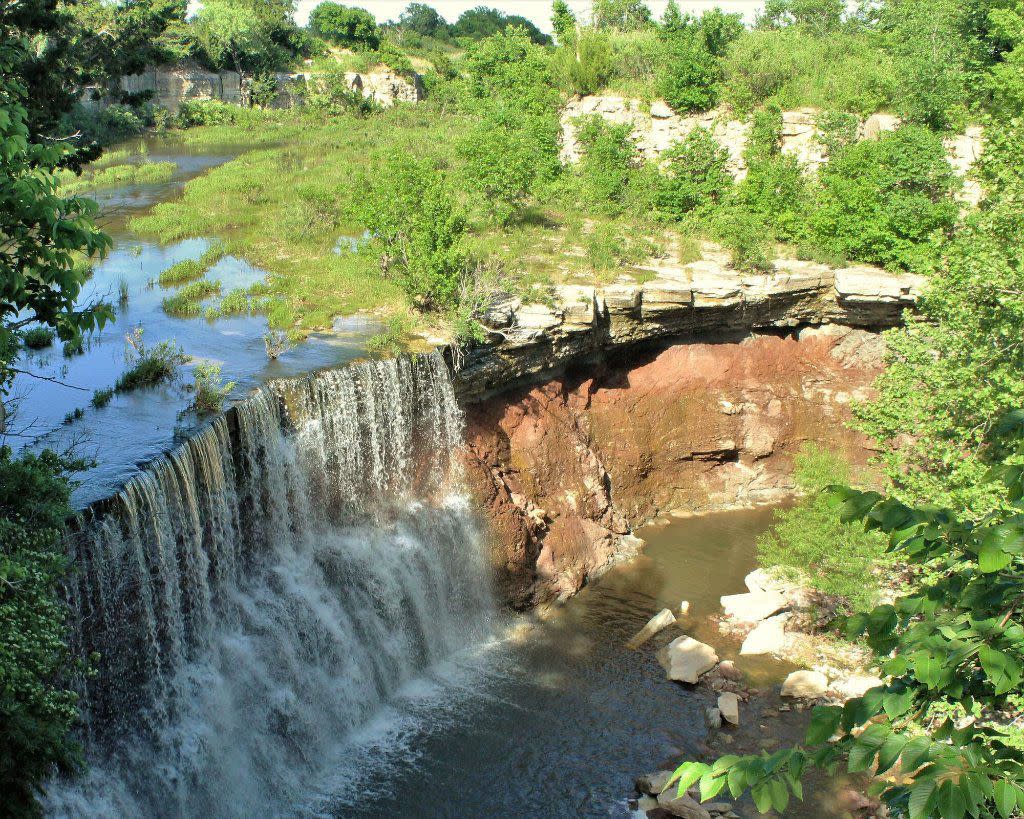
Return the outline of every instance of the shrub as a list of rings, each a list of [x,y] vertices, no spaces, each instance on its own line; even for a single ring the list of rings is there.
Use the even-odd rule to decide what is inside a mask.
[[[173,295],[164,298],[161,303],[164,312],[170,315],[180,317],[192,317],[200,315],[202,311],[201,306],[202,301],[220,292],[221,286],[221,281],[210,281],[204,279],[185,285]]]
[[[383,332],[374,335],[368,340],[366,345],[367,351],[373,354],[384,356],[397,356],[406,349],[406,340],[410,333],[409,319],[403,315],[396,315],[389,318],[386,328]]]
[[[39,326],[26,330],[21,333],[22,342],[27,349],[37,350],[45,348],[51,345],[55,338],[55,331],[49,327]]]
[[[0,446],[0,579],[4,588],[0,598],[0,667],[3,671],[0,699],[0,784],[6,816],[42,816],[37,797],[56,769],[72,773],[82,766],[81,750],[70,734],[78,719],[77,696],[69,684],[77,666],[67,644],[68,611],[61,588],[68,569],[64,540],[64,520],[71,515],[68,470],[84,468],[84,464],[71,464],[50,451],[13,457],[10,448]]]
[[[713,227],[716,238],[732,251],[733,264],[737,269],[752,272],[768,272],[772,271],[771,256],[771,229],[761,215],[740,208],[723,211],[714,221]]]
[[[311,76],[307,79],[302,95],[306,110],[316,113],[334,115],[348,111],[360,116],[365,116],[380,110],[375,101],[363,95],[361,91],[350,87],[343,66],[332,66],[327,70]]]
[[[659,214],[668,218],[679,220],[693,211],[705,212],[717,206],[732,188],[732,180],[726,169],[728,154],[706,129],[698,127],[689,133],[684,140],[674,145],[661,155],[662,174],[657,181],[656,199]]]
[[[844,598],[856,609],[866,609],[877,601],[879,584],[874,572],[885,554],[886,540],[876,531],[865,531],[862,525],[840,522],[830,501],[822,492],[828,486],[849,483],[850,466],[833,454],[813,444],[807,444],[795,459],[795,478],[797,487],[804,496],[794,507],[775,511],[771,529],[757,539],[758,557],[762,566],[779,570],[783,574],[798,579],[827,594]]]
[[[938,243],[950,233],[957,220],[959,207],[952,197],[957,181],[946,158],[940,137],[920,126],[905,126],[875,141],[867,140],[855,143],[840,151],[821,171],[821,191],[810,223],[817,243],[830,252],[862,261],[904,269],[926,271],[933,268],[939,257]]]
[[[428,161],[403,155],[383,163],[368,183],[360,208],[363,222],[382,249],[381,264],[383,273],[398,279],[407,293],[424,308],[449,308],[457,304],[460,282],[467,262],[462,247],[465,230],[465,217],[459,208],[445,175]]]
[[[224,402],[237,384],[233,382],[223,383],[220,375],[221,371],[221,365],[205,362],[197,364],[194,369],[194,394],[191,409],[200,415],[218,412],[222,409]]]
[[[718,61],[709,50],[702,35],[694,28],[686,28],[670,33],[667,38],[663,65],[657,81],[657,91],[672,108],[679,112],[698,112],[708,110],[716,105],[718,98],[717,86],[721,73]]]
[[[615,125],[607,122],[598,115],[577,119],[577,139],[583,150],[582,157],[575,170],[581,185],[581,194],[585,202],[608,213],[619,212],[626,198],[635,160],[635,147],[631,138],[632,129],[629,124]]]
[[[580,31],[572,46],[564,47],[557,51],[552,67],[560,86],[572,94],[583,95],[593,94],[605,86],[613,70],[612,48],[608,35],[595,29],[588,28]]]
[[[126,362],[130,367],[118,379],[113,390],[118,393],[126,392],[142,387],[155,385],[172,379],[176,376],[181,365],[188,361],[188,357],[175,342],[165,340],[150,348],[145,345],[143,339],[143,331],[141,327],[126,337],[127,349]]]
[[[868,38],[838,33],[819,38],[789,27],[789,29],[747,32],[731,44],[723,60],[722,98],[742,112],[750,111],[770,101],[786,110],[809,107],[866,114],[890,108],[897,98],[896,78],[891,66],[891,59]]]

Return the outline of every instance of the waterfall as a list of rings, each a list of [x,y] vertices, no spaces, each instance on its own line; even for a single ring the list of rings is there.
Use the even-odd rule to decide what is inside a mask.
[[[482,539],[460,491],[455,451],[461,444],[461,419],[443,361],[434,354],[369,362],[265,387],[127,484],[118,495],[91,512],[69,539],[75,569],[68,592],[73,614],[74,646],[82,657],[96,656],[95,673],[80,682],[84,737],[90,773],[81,781],[55,783],[48,807],[52,815],[181,816],[263,816],[295,813],[309,787],[337,756],[346,736],[365,723],[405,681],[487,634],[492,606]]]

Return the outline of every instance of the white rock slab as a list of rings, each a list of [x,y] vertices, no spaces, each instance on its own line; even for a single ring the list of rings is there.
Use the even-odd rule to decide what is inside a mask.
[[[759,591],[741,594],[721,596],[720,601],[726,615],[735,620],[746,623],[759,623],[787,606],[788,602],[785,596],[775,591]]]
[[[788,618],[785,614],[762,621],[747,636],[741,644],[740,655],[759,655],[777,653],[781,651],[785,643],[785,623]]]

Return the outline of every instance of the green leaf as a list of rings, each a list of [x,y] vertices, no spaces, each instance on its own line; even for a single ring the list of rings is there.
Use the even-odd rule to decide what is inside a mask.
[[[1017,794],[1013,785],[1008,780],[997,780],[994,785],[994,797],[997,808],[1000,814],[1004,819],[1008,819],[1017,806]]]
[[[790,797],[789,792],[784,781],[780,779],[777,778],[770,780],[771,802],[772,807],[780,814],[784,813],[788,805]]]
[[[1004,694],[1015,688],[1020,682],[1022,677],[1022,666],[1015,658],[1008,654],[983,645],[979,650],[979,657],[982,667],[992,683],[998,696]]]
[[[727,777],[724,775],[717,775],[709,771],[700,778],[700,801],[703,802],[715,797],[727,784]]]
[[[772,808],[772,794],[767,782],[754,786],[751,790],[751,795],[757,809],[760,813],[765,813]]]
[[[909,688],[901,692],[890,692],[885,694],[883,698],[883,707],[886,714],[891,720],[904,714],[909,711],[913,703],[915,693],[913,689]]]
[[[888,770],[893,766],[905,747],[908,743],[909,739],[906,735],[900,734],[891,734],[885,741],[879,750],[878,757],[878,764],[877,773],[880,774]]]
[[[922,736],[910,740],[904,749],[902,755],[902,768],[905,773],[909,774],[913,772],[926,762],[929,758],[931,743],[930,737]]]
[[[1012,556],[1001,549],[996,545],[985,542],[980,548],[978,556],[978,562],[980,570],[985,573],[991,573],[1000,571],[1008,566],[1012,561]]]
[[[959,786],[949,779],[948,779],[943,782],[938,791],[937,806],[943,819],[963,819],[966,812],[966,800]]]
[[[928,807],[937,785],[933,779],[926,779],[915,782],[910,791],[909,806],[910,819],[927,819],[928,813]]]
[[[676,770],[666,785],[666,790],[677,778],[679,783],[677,791],[681,796],[692,785],[703,776],[709,767],[703,763],[690,761],[682,763]]]
[[[838,728],[842,717],[842,708],[835,706],[818,706],[813,709],[810,722],[806,734],[806,742],[815,745],[827,741],[835,732]]]

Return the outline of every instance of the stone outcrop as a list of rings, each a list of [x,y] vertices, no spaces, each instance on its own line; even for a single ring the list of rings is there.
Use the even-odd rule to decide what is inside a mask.
[[[183,101],[204,100],[216,100],[237,104],[243,99],[239,75],[232,71],[213,72],[194,66],[166,66],[150,68],[140,74],[124,76],[119,80],[122,91],[131,95],[150,91],[153,103],[176,113]],[[409,78],[399,75],[387,68],[380,71],[363,73],[347,72],[345,76],[347,86],[384,107],[389,107],[398,102],[415,103],[424,98],[424,87],[418,75]],[[269,108],[289,108],[301,104],[305,84],[316,81],[317,73],[276,73],[277,93]]]
[[[656,161],[664,151],[699,127],[706,129],[728,154],[727,169],[736,181],[741,181],[747,174],[744,154],[750,129],[750,118],[738,118],[730,108],[723,106],[701,114],[682,116],[661,100],[648,104],[640,100],[608,95],[574,98],[564,107],[561,118],[561,154],[563,162],[576,162],[582,153],[577,136],[578,118],[597,115],[611,123],[630,126],[638,153],[647,160]],[[820,113],[816,108],[782,112],[781,151],[786,155],[794,156],[807,173],[816,173],[829,159],[817,121]],[[982,192],[978,183],[966,177],[981,152],[982,132],[980,127],[970,127],[964,134],[946,141],[947,156],[954,170],[966,179],[961,200],[976,206]],[[900,119],[892,114],[876,113],[858,122],[858,139],[873,139],[900,126]]]
[[[454,361],[456,391],[465,402],[476,402],[540,376],[556,374],[567,364],[599,359],[613,350],[672,337],[702,339],[811,325],[832,325],[876,329],[897,325],[904,310],[914,305],[924,281],[911,274],[895,275],[874,267],[858,266],[836,270],[814,262],[779,259],[772,274],[741,274],[709,259],[653,271],[655,276],[644,283],[624,279],[605,287],[565,285],[555,288],[550,302],[527,304],[512,296],[496,303],[483,320],[497,342],[471,351]]]

